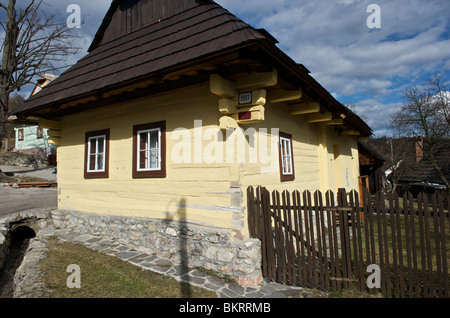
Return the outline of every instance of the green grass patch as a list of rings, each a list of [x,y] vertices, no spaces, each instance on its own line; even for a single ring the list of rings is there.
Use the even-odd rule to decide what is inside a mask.
[[[50,291],[49,297],[54,298],[217,298],[216,293],[208,290],[177,281],[171,277],[140,268],[122,260],[88,248],[82,245],[69,242],[61,242],[52,237],[49,241],[47,258],[41,261],[40,266],[44,274],[45,283]],[[80,268],[80,278],[81,284],[80,288],[67,288],[67,280],[71,273],[66,271],[69,264],[77,264]]]

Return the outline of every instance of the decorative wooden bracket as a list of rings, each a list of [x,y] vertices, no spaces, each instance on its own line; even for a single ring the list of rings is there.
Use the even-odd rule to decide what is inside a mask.
[[[218,103],[219,105],[219,111],[223,114],[228,115],[221,118],[219,124],[222,129],[239,127],[238,124],[246,124],[264,121],[265,106],[267,98],[267,93],[265,87],[276,85],[278,82],[278,71],[274,69],[272,72],[262,73],[253,72],[249,75],[239,79],[234,82],[226,79],[216,74],[210,75],[210,91],[221,98]],[[282,92],[285,94],[278,97],[286,98],[287,92]],[[299,92],[296,92],[297,96]]]

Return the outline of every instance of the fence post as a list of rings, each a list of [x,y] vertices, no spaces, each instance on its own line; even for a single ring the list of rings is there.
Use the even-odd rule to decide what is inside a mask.
[[[349,225],[348,214],[347,207],[348,209],[347,200],[347,194],[345,188],[339,188],[338,191],[338,204],[339,222],[341,242],[342,262],[344,285],[345,288],[349,288],[350,284],[348,279],[352,279],[351,260],[351,253],[349,231]]]

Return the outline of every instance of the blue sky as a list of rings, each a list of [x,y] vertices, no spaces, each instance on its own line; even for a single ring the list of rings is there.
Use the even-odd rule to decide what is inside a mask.
[[[450,1],[445,0],[246,0],[217,0],[215,1],[246,22],[257,28],[265,28],[281,42],[277,45],[294,60],[304,65],[311,71],[311,75],[342,103],[348,105],[354,104],[355,112],[364,117],[374,131],[376,138],[386,134],[390,117],[402,104],[402,92],[406,89],[419,85],[424,79],[433,74],[440,74],[450,80]],[[46,10],[55,11],[65,20],[70,14],[65,11],[70,4],[79,4],[85,22],[76,32],[80,37],[77,44],[84,48],[82,53],[72,57],[69,61],[71,65],[84,55],[112,0],[45,0]],[[371,13],[366,10],[371,3],[380,7],[381,28],[370,29],[366,23]],[[18,4],[29,2],[26,0],[18,0]],[[5,4],[7,0],[0,0]]]

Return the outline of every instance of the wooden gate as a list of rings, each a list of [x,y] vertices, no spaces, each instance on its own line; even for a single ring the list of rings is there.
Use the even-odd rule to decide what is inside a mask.
[[[412,196],[405,195],[402,202],[397,196],[385,198],[380,193],[373,202],[369,192],[364,192],[362,204],[357,192],[353,191],[347,194],[343,188],[339,190],[335,200],[333,191],[327,191],[324,196],[320,191],[313,192],[269,192],[265,187],[247,188],[249,227],[251,236],[262,241],[262,267],[263,275],[271,280],[284,283],[327,290],[356,289],[369,292],[381,292],[388,297],[449,297],[448,276],[448,259],[450,255],[447,248],[450,232],[448,209],[444,209],[443,196],[434,197],[429,212],[426,196],[420,196],[418,207],[414,209]],[[377,273],[381,275],[373,277],[376,288],[369,288],[368,279]]]

